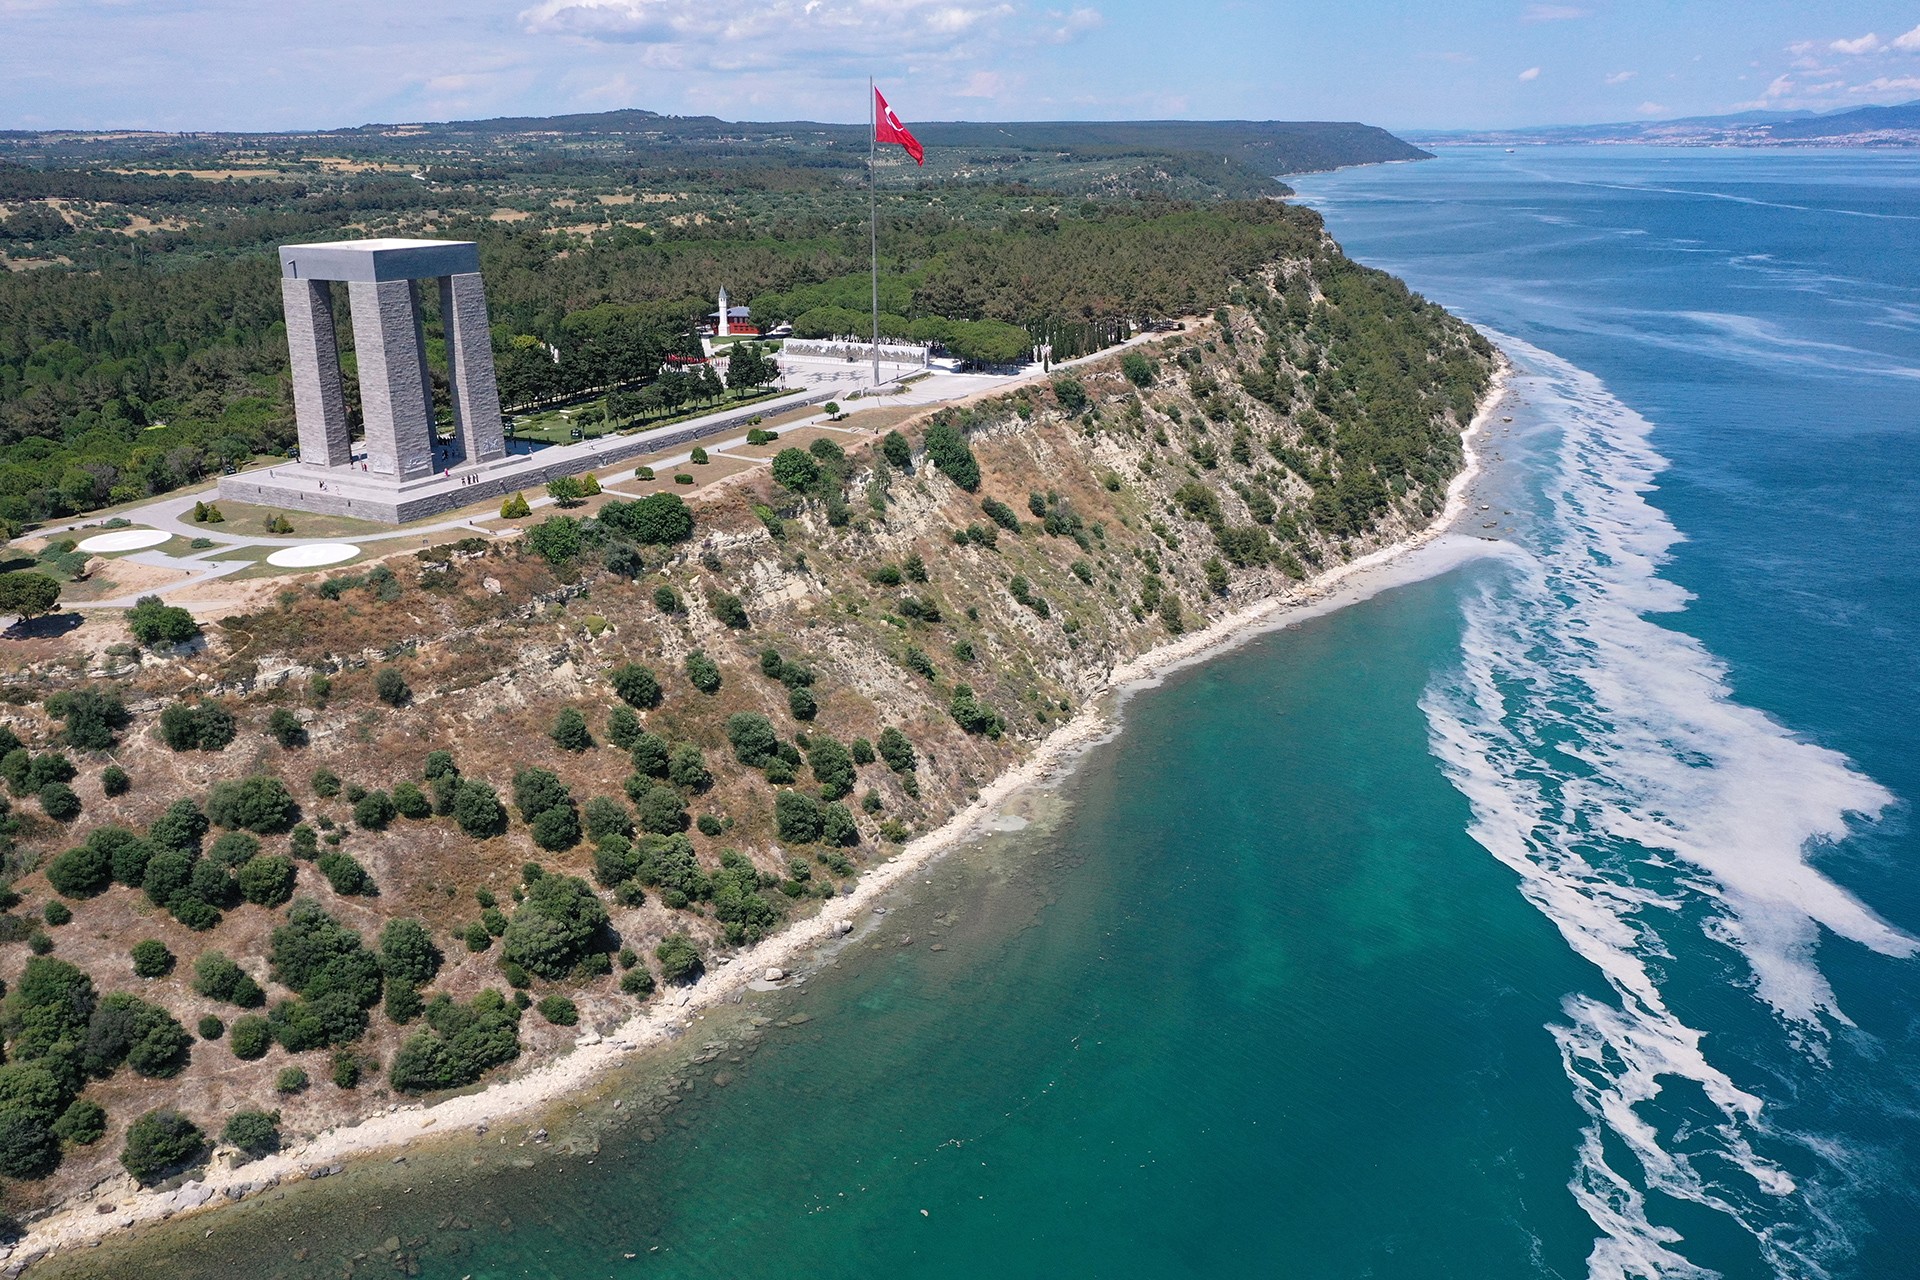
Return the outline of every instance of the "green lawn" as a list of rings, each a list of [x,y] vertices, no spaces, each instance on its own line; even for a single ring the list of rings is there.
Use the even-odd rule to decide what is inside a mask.
[[[780,389],[763,389],[755,391],[729,394],[719,401],[701,403],[675,411],[648,417],[593,423],[582,428],[583,434],[579,439],[596,439],[612,434],[622,434],[652,429],[773,398],[788,392]],[[551,444],[574,443],[575,416],[586,404],[514,417],[512,438],[520,440],[536,440]],[[598,406],[600,401],[588,402]]]

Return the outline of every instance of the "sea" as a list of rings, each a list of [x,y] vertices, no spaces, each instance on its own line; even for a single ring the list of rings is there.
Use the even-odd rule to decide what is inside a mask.
[[[1485,466],[1455,533],[1326,610],[1137,691],[1119,710],[1124,729],[899,890],[847,942],[803,958],[804,981],[700,1018],[676,1043],[538,1122],[520,1118],[58,1259],[46,1275],[295,1278],[1137,1277],[1920,1277],[1920,714],[1920,158],[1909,151],[1445,148],[1434,160],[1290,179],[1347,250],[1480,326],[1513,361],[1511,392],[1480,440]]]

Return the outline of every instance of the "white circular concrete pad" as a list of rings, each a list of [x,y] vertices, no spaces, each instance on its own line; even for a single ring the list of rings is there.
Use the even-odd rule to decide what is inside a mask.
[[[279,549],[266,557],[266,563],[278,567],[310,568],[334,564],[351,559],[359,554],[362,549],[355,545],[342,543],[313,543]]]
[[[76,549],[91,554],[130,551],[157,546],[169,540],[172,535],[161,530],[143,529],[125,529],[95,535],[79,542]]]

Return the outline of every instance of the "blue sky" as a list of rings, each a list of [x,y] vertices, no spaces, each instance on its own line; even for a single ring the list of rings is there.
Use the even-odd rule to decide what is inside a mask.
[[[0,128],[284,129],[633,107],[741,119],[865,119],[864,77],[877,75],[904,119],[1215,118],[1356,119],[1403,129],[1595,122],[1725,112],[1755,106],[1827,108],[1920,99],[1920,3],[1596,0],[1550,3],[1468,0],[1329,4],[1240,0],[334,0],[0,0]]]

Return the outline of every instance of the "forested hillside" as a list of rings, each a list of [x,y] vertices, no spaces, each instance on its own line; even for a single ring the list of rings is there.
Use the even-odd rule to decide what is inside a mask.
[[[185,254],[185,261],[110,264],[97,271],[46,270],[0,275],[0,518],[16,527],[160,493],[293,441],[275,258],[262,252],[228,256]],[[1133,321],[1206,309],[1258,263],[1306,249],[1320,233],[1315,214],[1274,201],[1206,205],[1063,204],[1003,191],[977,194],[958,209],[902,193],[887,201],[885,248],[889,331],[951,341],[959,354],[1004,360],[1045,339],[1064,357],[1105,344]],[[665,352],[688,349],[691,320],[709,310],[718,281],[769,319],[811,320],[802,333],[864,327],[855,313],[830,307],[798,310],[809,289],[846,279],[864,266],[867,233],[861,224],[799,214],[765,223],[612,228],[590,236],[554,236],[492,221],[436,227],[436,234],[476,237],[482,247],[502,390],[510,406],[610,385],[641,388],[656,376]],[[430,357],[443,380],[436,297],[428,291]],[[997,322],[982,335],[954,322]],[[351,330],[342,325],[343,345],[351,359]]]

